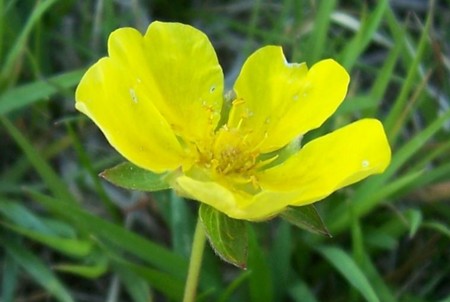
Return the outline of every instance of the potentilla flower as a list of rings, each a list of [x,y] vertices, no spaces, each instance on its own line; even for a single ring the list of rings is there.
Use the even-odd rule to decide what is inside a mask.
[[[331,59],[323,60],[308,68],[305,63],[287,63],[280,46],[267,46],[255,51],[245,62],[231,92],[225,95],[223,74],[214,50],[206,35],[191,26],[177,23],[152,22],[144,36],[133,28],[121,28],[111,33],[108,43],[108,57],[102,58],[86,71],[76,91],[76,108],[92,119],[102,131],[111,145],[129,161],[142,168],[155,173],[166,173],[171,186],[181,195],[207,204],[233,218],[255,221],[271,218],[289,206],[302,206],[321,200],[337,190],[361,180],[370,175],[383,172],[390,162],[391,152],[382,124],[377,119],[362,119],[309,142],[301,147],[301,138],[305,133],[322,125],[327,118],[334,113],[345,97],[350,77],[343,67]]]

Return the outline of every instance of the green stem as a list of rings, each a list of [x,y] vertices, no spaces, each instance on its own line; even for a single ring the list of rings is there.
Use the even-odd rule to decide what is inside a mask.
[[[183,302],[193,302],[195,299],[197,286],[201,267],[204,248],[206,240],[206,236],[200,218],[198,218],[194,235],[190,260],[188,274],[185,287]]]

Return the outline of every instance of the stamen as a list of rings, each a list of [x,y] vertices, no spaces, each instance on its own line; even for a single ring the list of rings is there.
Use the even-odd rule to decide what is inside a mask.
[[[237,106],[245,103],[245,100],[243,98],[240,98],[233,100],[232,104],[233,106]]]

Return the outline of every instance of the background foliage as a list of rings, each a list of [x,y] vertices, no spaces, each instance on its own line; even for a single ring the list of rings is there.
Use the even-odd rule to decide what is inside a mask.
[[[310,65],[321,58],[334,57],[353,75],[349,95],[335,116],[310,137],[332,130],[360,117],[376,117],[384,121],[393,149],[393,160],[388,172],[336,193],[317,206],[334,238],[328,238],[302,231],[279,220],[249,226],[250,245],[248,269],[243,271],[224,263],[207,248],[200,283],[199,301],[450,301],[450,132],[450,81],[450,9],[447,1],[393,0],[368,1],[306,0],[262,1],[178,0],[174,1],[104,0],[89,1],[27,0],[0,0],[0,264],[0,301],[178,301],[182,295],[197,203],[182,200],[169,191],[147,194],[122,190],[105,183],[96,174],[122,161],[93,124],[74,110],[74,89],[86,67],[105,54],[107,35],[117,27],[132,26],[144,31],[151,20],[168,20],[189,23],[205,31],[216,48],[230,88],[244,59],[259,46],[270,44],[282,45],[290,61],[306,61]]]

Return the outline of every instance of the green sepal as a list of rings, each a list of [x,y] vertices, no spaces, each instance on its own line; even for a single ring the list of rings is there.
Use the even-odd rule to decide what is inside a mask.
[[[272,167],[274,167],[284,162],[293,155],[297,153],[300,149],[303,136],[299,136],[294,139],[287,145],[279,150],[268,153],[262,154],[259,159],[262,161],[273,159],[273,160],[268,162],[268,164],[264,166],[264,169],[268,169]]]
[[[325,236],[332,237],[322,219],[314,206],[315,205],[308,205],[304,206],[294,207],[289,207],[280,214],[280,217],[290,223],[302,229]]]
[[[143,169],[129,162],[124,162],[112,168],[106,170],[101,173],[100,172],[100,176],[115,185],[124,188],[133,190],[153,192],[170,188],[167,178],[168,173],[158,174],[152,172],[148,170]]]
[[[199,215],[206,234],[211,246],[217,255],[219,255],[223,260],[232,264],[242,269],[246,269],[247,265],[248,247],[248,236],[246,224],[243,220],[232,219],[223,213],[205,204],[201,204],[199,211]]]

